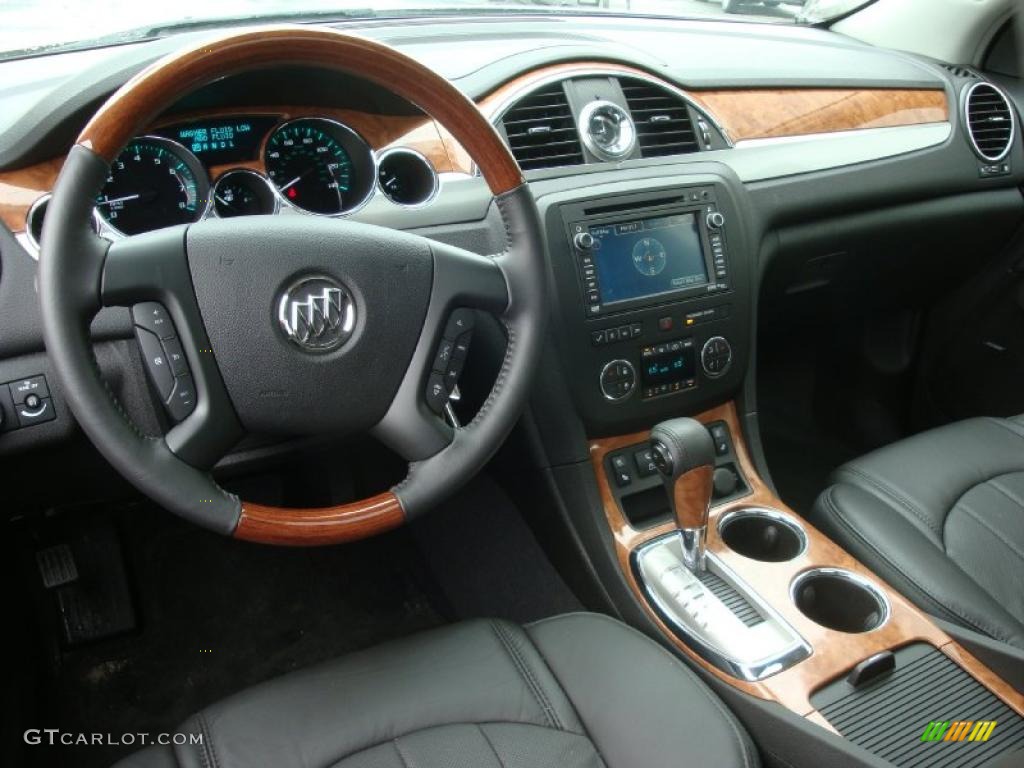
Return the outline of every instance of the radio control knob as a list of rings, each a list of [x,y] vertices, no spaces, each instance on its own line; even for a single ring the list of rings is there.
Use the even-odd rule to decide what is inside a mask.
[[[721,212],[715,211],[707,213],[706,222],[709,229],[720,229],[724,226],[725,218]]]
[[[722,336],[715,336],[707,340],[702,349],[700,357],[703,370],[707,378],[718,378],[725,374],[731,366],[733,357],[733,350],[728,340]]]
[[[593,235],[585,231],[574,234],[573,243],[577,250],[582,251],[591,251],[594,245],[594,239]]]
[[[601,391],[605,399],[612,402],[617,402],[628,398],[633,392],[636,387],[637,381],[635,367],[627,360],[618,359],[608,362],[602,369],[599,382]]]

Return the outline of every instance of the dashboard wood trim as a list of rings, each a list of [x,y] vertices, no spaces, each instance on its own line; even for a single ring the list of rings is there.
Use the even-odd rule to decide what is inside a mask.
[[[678,649],[711,674],[733,686],[759,698],[776,701],[796,713],[829,728],[810,702],[811,694],[826,683],[846,673],[859,662],[873,654],[920,641],[934,645],[966,670],[1024,717],[1024,696],[1016,691],[934,625],[924,614],[841,548],[789,509],[758,475],[747,449],[735,404],[730,402],[696,416],[701,422],[726,421],[731,432],[738,463],[752,492],[746,497],[711,508],[706,546],[742,579],[753,585],[767,602],[804,637],[814,650],[810,658],[757,683],[736,679],[708,663],[677,638],[643,596],[631,564],[632,551],[644,543],[675,529],[671,522],[643,530],[633,529],[616,502],[603,462],[609,452],[649,439],[649,431],[591,440],[590,452],[605,516],[613,536],[616,557],[625,580],[650,619]],[[788,593],[793,579],[802,571],[821,566],[842,567],[871,580],[886,594],[892,609],[888,623],[870,633],[854,634],[832,631],[808,619],[792,602]],[[727,547],[718,535],[717,522],[727,511],[750,506],[764,506],[788,514],[802,525],[809,539],[805,552],[789,562],[768,563],[747,559]]]
[[[943,90],[825,89],[744,89],[746,90],[692,91],[688,94],[714,116],[733,142],[767,138],[775,138],[948,121],[949,111],[946,94]]]
[[[336,544],[359,540],[397,528],[405,522],[405,514],[397,497],[391,491],[349,504],[320,508],[285,508],[260,505],[243,501],[241,514],[233,538],[259,543],[290,546],[302,546]]]

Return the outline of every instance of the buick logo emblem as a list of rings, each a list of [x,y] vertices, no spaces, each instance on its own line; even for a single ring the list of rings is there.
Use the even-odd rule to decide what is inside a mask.
[[[302,279],[282,294],[278,303],[278,320],[287,338],[302,348],[311,351],[328,351],[341,345],[351,336],[355,326],[356,316],[355,304],[347,290],[338,282],[326,276],[316,276]]]

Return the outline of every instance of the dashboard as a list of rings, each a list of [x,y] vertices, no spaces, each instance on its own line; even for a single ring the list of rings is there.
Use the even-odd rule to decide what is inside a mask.
[[[756,339],[756,307],[765,265],[788,231],[853,213],[959,194],[1004,209],[1019,207],[1024,165],[1015,110],[1003,91],[971,72],[953,72],[932,61],[864,46],[820,30],[767,29],[754,25],[633,20],[622,26],[577,19],[553,38],[550,19],[441,24],[433,30],[398,23],[364,26],[360,31],[404,49],[450,78],[488,118],[524,170],[544,219],[556,316],[551,349],[573,412],[588,436],[619,434],[735,396],[747,385]],[[276,215],[342,217],[417,232],[485,254],[502,247],[492,198],[463,147],[416,107],[351,76],[283,68],[222,78],[159,115],[120,155],[95,203],[95,228],[111,239],[204,219]],[[6,322],[0,333],[0,383],[47,373],[32,288],[46,205],[68,148],[98,103],[148,62],[198,37],[189,35],[99,54],[42,57],[32,70],[22,61],[0,66],[4,74],[28,77],[18,93],[0,91],[0,104],[14,120],[0,128],[0,303]],[[55,420],[28,430],[1,425],[0,454],[70,435],[70,416],[54,386]],[[98,346],[131,343],[131,320],[105,311],[93,327]],[[1007,134],[975,142],[972,119],[1001,109]],[[825,229],[808,249],[808,260],[842,247]],[[34,108],[15,109],[28,92],[34,93]],[[981,219],[965,226],[991,238]],[[468,57],[448,55],[457,43]],[[146,401],[138,391],[123,400]]]

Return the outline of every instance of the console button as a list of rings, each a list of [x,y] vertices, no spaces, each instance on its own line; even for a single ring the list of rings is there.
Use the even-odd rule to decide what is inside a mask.
[[[658,319],[658,327],[660,331],[665,332],[672,331],[674,323],[672,316],[665,316]]]
[[[55,411],[50,397],[40,398],[35,395],[29,395],[36,400],[32,404],[26,398],[26,402],[16,405],[15,409],[20,427],[29,427],[55,419]]]
[[[636,338],[642,335],[643,328],[642,323],[632,323],[630,326],[630,334],[632,338]]]
[[[607,339],[605,330],[598,330],[591,333],[592,344],[596,346],[602,345],[606,343]]]
[[[610,461],[615,479],[616,483],[619,487],[624,487],[630,485],[632,481],[632,477],[630,472],[628,463],[625,456],[620,453],[611,457]]]
[[[49,397],[49,391],[44,375],[38,375],[32,377],[10,382],[9,385],[11,395],[15,404],[20,404],[30,395],[34,395],[41,398]]]
[[[727,427],[722,423],[712,425],[709,429],[711,435],[714,443],[716,455],[721,456],[726,455],[729,449],[728,438],[729,433]]]
[[[152,381],[162,400],[167,401],[171,394],[174,386],[174,377],[160,341],[154,334],[142,327],[136,327],[136,332],[145,365]]]
[[[161,339],[174,338],[176,334],[174,326],[165,308],[157,302],[146,302],[132,306],[132,312],[133,322],[138,326],[151,332]]]
[[[167,339],[162,342],[165,354],[173,375],[180,376],[189,373],[189,369],[180,340],[176,338]]]
[[[634,461],[637,467],[638,475],[642,478],[652,476],[658,472],[658,468],[654,458],[653,451],[650,447],[639,450],[634,453]]]
[[[166,403],[167,409],[173,420],[180,422],[194,410],[197,400],[194,382],[190,374],[175,378],[172,392]]]

